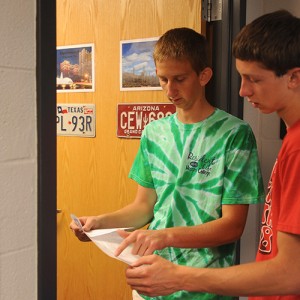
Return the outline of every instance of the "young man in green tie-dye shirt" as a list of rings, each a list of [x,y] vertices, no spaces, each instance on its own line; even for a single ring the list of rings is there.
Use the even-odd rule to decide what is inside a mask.
[[[177,264],[196,267],[204,267],[213,268],[234,265],[235,246],[243,231],[247,216],[248,205],[263,201],[264,195],[255,139],[250,127],[243,121],[213,106],[206,100],[204,90],[212,75],[212,71],[208,64],[206,40],[202,35],[189,28],[177,28],[168,31],[158,41],[154,50],[154,58],[157,73],[160,83],[168,98],[176,107],[176,114],[154,121],[147,125],[143,132],[139,150],[129,175],[138,185],[137,195],[133,203],[113,213],[81,219],[85,230],[108,227],[131,227],[140,228],[149,224],[148,230],[139,229],[131,233],[121,231],[120,234],[124,239],[117,250],[116,255],[120,254],[128,245],[133,244],[133,254],[146,255],[155,253]],[[218,295],[180,291],[171,295],[152,298],[140,295],[143,299],[233,299]],[[84,241],[84,236],[75,230],[76,235]]]

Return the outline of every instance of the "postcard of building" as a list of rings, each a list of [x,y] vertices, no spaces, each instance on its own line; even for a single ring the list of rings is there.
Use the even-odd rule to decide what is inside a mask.
[[[57,73],[56,84],[57,92],[94,92],[95,90],[94,53],[94,44],[81,44],[77,45],[61,46],[57,47],[57,67],[56,65]]]

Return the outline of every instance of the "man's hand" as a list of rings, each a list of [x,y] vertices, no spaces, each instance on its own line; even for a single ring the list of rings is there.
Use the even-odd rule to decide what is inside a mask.
[[[80,217],[78,218],[81,223],[83,227],[82,229],[76,225],[76,224],[73,220],[70,224],[70,228],[79,240],[84,242],[91,241],[88,237],[84,232],[86,231],[87,232],[93,229],[97,229],[96,227],[97,221],[96,217]]]
[[[120,255],[124,249],[128,247],[131,244],[133,244],[132,254],[137,255],[143,256],[152,254],[156,250],[160,250],[166,247],[167,237],[164,230],[136,230],[133,232],[127,232],[122,230],[118,230],[118,234],[124,239],[117,249],[115,253],[116,256]]]
[[[153,297],[157,296],[168,295],[180,290],[180,281],[181,279],[177,272],[179,268],[178,266],[156,255],[150,255],[148,256],[144,256],[139,259],[135,262],[126,270],[127,284],[131,286],[132,289],[136,290],[140,293],[149,296]]]

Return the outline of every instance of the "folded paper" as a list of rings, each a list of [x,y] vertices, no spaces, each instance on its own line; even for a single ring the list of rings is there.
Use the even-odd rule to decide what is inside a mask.
[[[140,257],[139,255],[134,255],[131,253],[132,245],[130,245],[126,248],[123,251],[119,256],[115,256],[114,254],[116,250],[122,241],[123,239],[117,232],[118,229],[125,230],[129,228],[114,228],[110,229],[103,229],[93,230],[85,233],[104,253],[113,258],[117,259],[126,263],[130,265]]]

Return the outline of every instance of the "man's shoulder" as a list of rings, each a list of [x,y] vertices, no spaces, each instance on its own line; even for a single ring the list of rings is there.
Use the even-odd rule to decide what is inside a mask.
[[[215,115],[216,120],[220,120],[220,122],[227,123],[229,126],[234,127],[241,127],[250,128],[250,125],[245,121],[223,110],[219,109],[217,109],[216,112],[216,117]]]

